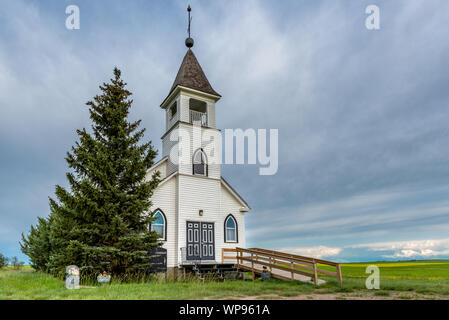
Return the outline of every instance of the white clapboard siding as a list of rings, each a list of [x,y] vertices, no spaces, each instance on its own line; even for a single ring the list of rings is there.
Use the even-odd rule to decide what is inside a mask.
[[[244,212],[239,212],[242,205],[228,190],[222,183],[221,188],[221,210],[223,221],[221,240],[223,243],[223,248],[231,248],[240,247],[245,248],[246,243],[245,238],[245,216]],[[238,243],[224,243],[224,220],[229,214],[233,215],[237,222],[238,232]]]
[[[151,178],[153,174],[155,171],[159,171],[160,173],[159,179],[163,180],[166,176],[167,178],[167,170],[168,160],[166,159],[162,159],[164,160],[161,160],[149,170],[147,171],[146,178],[147,181],[151,180]]]
[[[187,92],[182,90],[180,93],[178,101],[179,101],[181,107],[180,118],[181,121],[188,123],[190,122],[190,112],[189,114],[190,106],[190,99],[194,99],[206,102],[207,106],[208,120],[207,118],[208,123],[208,127],[215,128],[216,121],[215,120],[215,102],[213,99],[207,98],[201,95],[195,94],[191,92]]]
[[[177,183],[177,177],[176,175],[160,184],[155,190],[151,199],[152,203],[151,210],[152,212],[158,208],[162,210],[166,217],[167,229],[167,240],[163,242],[163,246],[167,251],[167,267],[172,267],[177,266],[176,256],[177,248],[176,238],[177,230],[177,199],[176,195]]]
[[[215,97],[190,89],[181,87],[178,93],[163,105],[166,110],[166,133],[162,139],[162,157],[166,158],[149,170],[147,174],[147,179],[151,178],[152,173],[157,170],[161,173],[162,181],[153,193],[151,210],[161,209],[165,215],[167,226],[167,237],[162,246],[167,249],[167,267],[177,267],[182,265],[182,254],[180,249],[186,247],[186,221],[192,221],[213,223],[215,232],[215,260],[221,263],[221,253],[223,248],[245,247],[245,234],[244,213],[239,210],[246,206],[233,191],[229,191],[229,187],[221,177],[221,145],[222,141],[220,131],[216,129]],[[207,108],[207,126],[193,126],[190,122],[190,99],[205,101]],[[202,148],[208,158],[208,176],[193,175],[192,157],[197,148]],[[225,243],[225,220],[231,213],[236,220],[238,231],[238,242],[232,242]],[[186,156],[187,163],[174,164],[169,158],[173,148],[178,148],[174,153]],[[177,105],[177,113],[172,119],[169,108],[175,101]],[[186,132],[188,139],[178,138],[179,136],[183,137]],[[199,210],[203,210],[203,216],[199,215]],[[172,142],[171,136],[175,137]]]
[[[170,160],[170,153],[172,148],[175,147],[180,147],[175,145],[179,142],[175,141],[171,141],[170,139],[170,135],[173,130],[171,132],[164,136],[163,140],[162,141],[162,157],[168,157],[167,171],[166,174],[168,176],[172,173],[178,170],[178,165],[174,163]]]
[[[242,206],[228,190],[222,186],[220,179],[203,178],[194,176],[179,175],[179,216],[178,227],[180,231],[179,236],[178,247],[182,248],[186,246],[186,221],[210,222],[214,223],[215,235],[215,260],[221,263],[221,254],[222,248],[233,248],[237,246],[245,246],[244,214],[239,211]],[[226,218],[229,214],[233,215],[237,221],[238,227],[238,243],[224,243],[224,223]],[[181,263],[181,254],[178,252],[179,263]],[[203,210],[203,216],[199,215],[199,209]]]
[[[208,122],[208,127],[215,128],[216,128],[216,124],[215,109],[215,102],[209,101],[207,103]]]
[[[192,159],[194,153],[198,148],[202,148],[208,157],[209,164],[208,165],[208,177],[219,179],[221,174],[220,166],[221,158],[221,137],[219,131],[215,129],[195,127],[189,124],[180,124],[180,129],[186,132],[190,136],[189,145],[189,159]],[[179,164],[179,172],[183,174],[192,174],[192,163]],[[218,163],[212,163],[212,155],[216,155],[216,159]]]
[[[189,106],[189,101],[191,97],[187,95],[183,94],[180,94],[180,99],[179,97],[180,105],[181,105],[180,108],[181,111],[180,116],[180,120],[184,122],[188,122],[190,121]]]
[[[178,246],[181,248],[186,247],[186,221],[209,222],[215,222],[215,233],[220,227],[220,223],[217,223],[221,218],[219,193],[220,195],[220,180],[184,175],[179,175],[179,212],[180,212],[178,224],[179,230]],[[200,208],[204,212],[203,216],[198,215]],[[181,253],[178,251],[179,262],[181,263]],[[218,253],[216,250],[216,257]]]
[[[166,117],[165,115],[166,129],[165,131],[168,132],[172,126],[176,123],[181,119],[180,106],[180,97],[179,95],[167,101],[167,105],[165,109]],[[175,102],[177,105],[177,112],[172,118],[171,116],[171,112],[170,108],[172,107]]]

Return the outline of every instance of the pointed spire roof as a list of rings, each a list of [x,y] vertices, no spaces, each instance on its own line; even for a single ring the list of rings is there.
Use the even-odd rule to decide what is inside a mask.
[[[189,48],[183,60],[178,72],[175,80],[170,90],[169,95],[174,91],[177,86],[182,86],[200,91],[206,93],[221,97],[212,87],[209,82],[196,58],[192,50]]]

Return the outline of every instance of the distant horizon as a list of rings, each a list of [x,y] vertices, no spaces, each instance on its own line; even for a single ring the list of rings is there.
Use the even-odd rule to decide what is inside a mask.
[[[415,259],[411,260],[389,260],[381,261],[383,260],[363,261],[346,261],[334,260],[333,262],[339,263],[342,264],[358,264],[379,263],[392,263],[397,262],[397,263],[418,262],[432,262],[445,261],[449,261],[449,259]],[[24,264],[23,267],[32,267],[32,265],[28,263],[29,264]],[[11,264],[7,266],[11,267]],[[326,259],[325,259],[323,260],[328,260]]]

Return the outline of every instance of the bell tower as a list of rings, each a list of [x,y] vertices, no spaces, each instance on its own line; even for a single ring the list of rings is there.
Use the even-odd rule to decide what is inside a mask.
[[[165,114],[165,132],[162,137],[162,158],[148,171],[147,176],[151,177],[153,173],[159,171],[161,179],[151,198],[152,206],[150,211],[159,213],[157,223],[152,224],[151,228],[159,232],[163,246],[167,251],[167,267],[176,270],[196,263],[214,265],[224,262],[220,258],[223,249],[231,249],[237,247],[245,247],[245,235],[244,216],[250,209],[247,203],[221,175],[221,145],[222,141],[220,131],[216,127],[216,104],[222,96],[214,90],[207,78],[193,51],[194,41],[190,35],[191,10],[189,5],[188,12],[189,21],[188,36],[185,42],[187,49],[174,81],[166,97],[160,105]]]
[[[222,97],[212,87],[192,50],[194,42],[190,34],[191,10],[190,5],[187,10],[189,19],[188,32],[188,37],[185,42],[187,50],[175,79],[168,95],[160,106],[166,113],[166,131],[162,138],[162,157],[169,157],[167,175],[177,172],[181,174],[220,179],[221,143],[220,132],[216,129],[215,104]]]

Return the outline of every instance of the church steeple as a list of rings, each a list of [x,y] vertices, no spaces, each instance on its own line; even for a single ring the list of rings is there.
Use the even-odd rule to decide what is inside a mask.
[[[218,97],[222,97],[212,87],[209,82],[201,67],[192,50],[189,48],[183,60],[169,94],[178,86],[181,86],[217,96]]]
[[[169,96],[175,90],[177,86],[181,86],[187,88],[193,89],[201,92],[213,95],[219,98],[222,96],[214,90],[210,84],[192,50],[190,49],[194,46],[194,41],[191,37],[191,24],[192,18],[190,14],[191,10],[190,4],[187,9],[188,13],[188,27],[187,29],[188,37],[185,41],[186,46],[188,47],[188,51],[185,55],[176,77],[168,95]]]
[[[198,175],[216,179],[220,179],[220,146],[221,141],[220,132],[216,127],[215,106],[216,102],[220,100],[221,95],[214,90],[209,82],[192,50],[193,40],[190,36],[190,6],[188,7],[189,17],[188,37],[186,41],[187,50],[175,79],[167,96],[160,106],[165,112],[166,131],[162,138],[162,156],[170,157],[167,175],[177,171],[181,174],[188,175]],[[174,153],[182,157],[181,161],[170,159]],[[186,138],[183,134],[189,134],[190,138]]]

